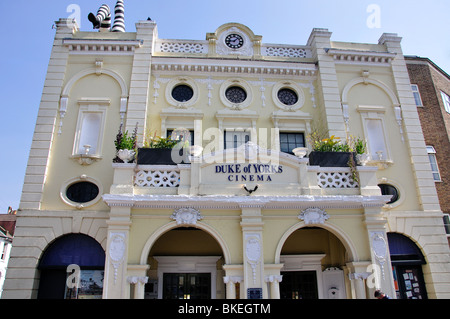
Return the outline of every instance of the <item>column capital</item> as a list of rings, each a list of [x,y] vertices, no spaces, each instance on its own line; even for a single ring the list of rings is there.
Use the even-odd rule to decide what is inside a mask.
[[[225,284],[232,283],[234,284],[242,282],[244,280],[243,277],[239,276],[224,276],[223,279]]]
[[[265,277],[265,282],[271,282],[269,283],[278,282],[278,283],[282,282],[283,276],[281,275],[269,275]]]

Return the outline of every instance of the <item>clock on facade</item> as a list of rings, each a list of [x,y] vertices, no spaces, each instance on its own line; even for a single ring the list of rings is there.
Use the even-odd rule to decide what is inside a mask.
[[[233,49],[238,49],[242,47],[244,43],[244,39],[240,35],[236,34],[229,34],[225,39],[225,44],[229,47]]]

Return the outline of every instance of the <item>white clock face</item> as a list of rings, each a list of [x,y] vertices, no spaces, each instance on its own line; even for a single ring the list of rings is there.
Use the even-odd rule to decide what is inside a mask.
[[[244,43],[244,39],[240,35],[236,34],[229,34],[225,39],[225,44],[229,47],[233,49],[238,49],[242,47]]]

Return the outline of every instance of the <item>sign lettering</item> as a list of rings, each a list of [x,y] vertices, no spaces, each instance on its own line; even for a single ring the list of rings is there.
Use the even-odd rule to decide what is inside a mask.
[[[227,180],[230,182],[271,182],[274,174],[283,174],[283,166],[279,165],[259,164],[226,164],[222,165],[215,165],[215,173],[227,175]]]

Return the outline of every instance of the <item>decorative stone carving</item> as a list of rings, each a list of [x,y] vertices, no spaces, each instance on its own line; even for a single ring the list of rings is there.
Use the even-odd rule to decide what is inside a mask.
[[[383,235],[383,233],[379,232],[372,232],[371,234],[372,248],[373,253],[376,259],[379,263],[380,264],[382,273],[383,279],[385,278],[384,265],[386,263],[387,251],[387,243]]]
[[[147,284],[149,278],[145,276],[145,277],[134,276],[131,276],[127,277],[127,282],[130,284],[135,284],[139,283],[143,284]]]
[[[249,238],[246,243],[246,250],[247,260],[250,265],[252,269],[253,278],[253,282],[256,283],[256,268],[260,261],[261,253],[261,247],[260,243],[259,236],[255,235],[250,235]]]
[[[124,259],[126,248],[126,243],[125,234],[123,233],[111,233],[110,238],[109,256],[114,269],[114,284],[115,284],[117,280],[118,270]]]
[[[298,217],[300,219],[304,221],[305,225],[324,224],[325,221],[329,219],[329,215],[323,210],[319,208],[309,208],[303,211],[302,211]]]
[[[192,208],[181,208],[177,210],[171,215],[171,219],[175,220],[177,223],[177,225],[196,225],[198,220],[199,221],[203,219],[203,217],[199,211]]]

